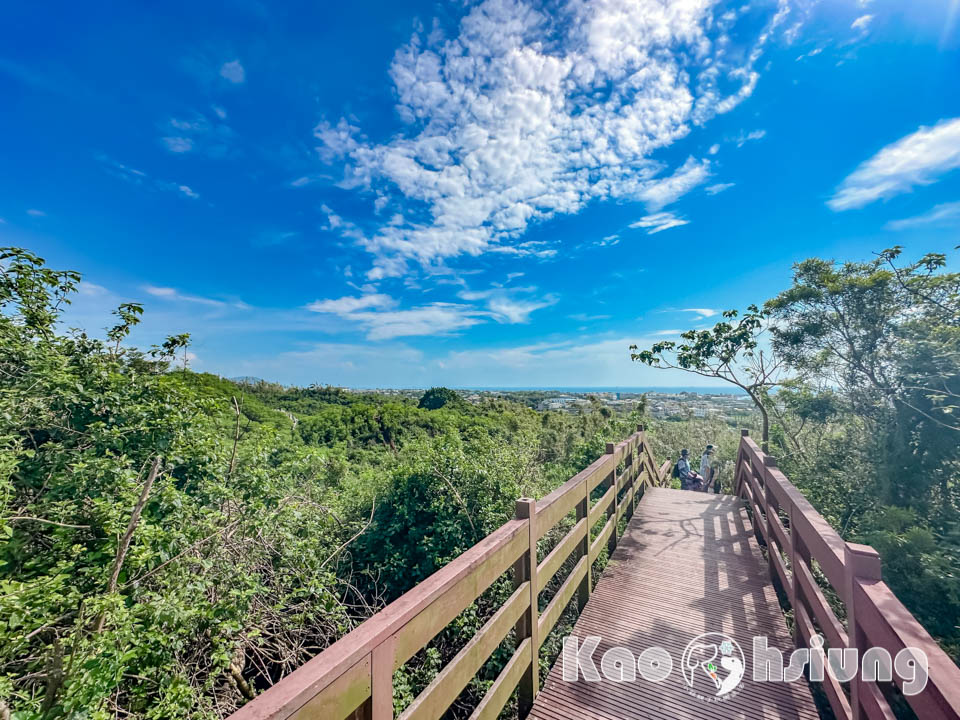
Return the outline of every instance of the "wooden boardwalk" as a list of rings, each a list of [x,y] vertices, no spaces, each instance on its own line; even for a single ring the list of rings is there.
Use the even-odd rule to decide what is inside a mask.
[[[807,683],[753,683],[752,637],[762,634],[787,657],[794,647],[770,579],[767,563],[760,551],[740,498],[650,487],[645,494],[571,634],[582,640],[590,635],[603,638],[593,657],[598,670],[603,653],[612,646],[627,647],[636,657],[647,648],[659,645],[673,657],[673,673],[660,684],[637,677],[636,682],[587,681],[564,682],[560,660],[554,665],[528,717],[532,720],[651,720],[786,719],[819,720]],[[746,658],[746,673],[737,691],[717,700],[707,678],[698,676],[692,689],[687,685],[680,664],[686,645],[703,633],[724,633],[738,642]]]

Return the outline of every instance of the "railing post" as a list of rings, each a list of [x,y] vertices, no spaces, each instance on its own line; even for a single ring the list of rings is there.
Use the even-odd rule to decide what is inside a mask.
[[[516,505],[516,518],[527,520],[529,543],[528,551],[516,561],[514,572],[515,588],[528,581],[530,589],[528,610],[522,615],[515,628],[516,641],[518,645],[524,638],[531,638],[531,661],[518,683],[518,710],[521,718],[528,713],[539,690],[539,686],[538,591],[537,568],[538,563],[537,550],[536,501],[529,498],[520,498]]]
[[[606,454],[610,455],[614,460],[613,466],[606,484],[607,489],[614,488],[613,494],[607,509],[607,522],[612,516],[614,524],[608,540],[608,554],[612,556],[617,544],[617,529],[618,524],[616,521],[617,497],[619,491],[617,473],[617,465],[615,461],[615,451],[616,447],[614,443],[606,443]]]
[[[743,439],[741,439],[734,470],[735,475],[734,480],[734,492],[737,497],[742,497],[742,474],[741,469],[744,453],[744,444]],[[745,428],[741,430],[741,438],[745,438],[749,436],[749,431]]]
[[[790,595],[790,602],[796,618],[798,605],[804,602],[802,587],[800,584],[798,571],[799,563],[803,563],[810,568],[810,554],[805,542],[797,529],[796,517],[800,512],[791,499],[789,511],[790,533],[791,546],[790,559],[792,573]],[[802,647],[803,639],[799,629],[799,622],[794,621],[794,640],[797,647]]]
[[[638,435],[638,439],[634,461],[635,465],[634,480],[635,484],[631,512],[631,518],[636,506],[645,491],[645,483],[640,481],[640,477],[646,467],[645,458],[646,446],[645,427],[642,423],[636,426]]]
[[[859,580],[879,581],[882,575],[881,570],[882,565],[880,556],[872,547],[858,544],[846,543],[844,569],[845,567],[847,623],[848,640],[849,646],[858,650],[860,661],[867,648],[866,637],[859,627],[856,615],[855,586]],[[850,681],[850,703],[852,714],[852,720],[860,720],[865,717],[859,700],[862,681],[860,672]]]
[[[625,512],[625,517],[628,524],[632,518],[637,500],[637,491],[640,467],[642,466],[640,459],[640,454],[642,447],[642,425],[637,425],[636,441],[633,445],[628,456],[629,460],[629,465],[628,476],[630,479],[630,484],[628,505]]]
[[[763,509],[765,517],[766,533],[766,538],[769,568],[771,577],[777,577],[776,570],[773,565],[773,559],[771,553],[771,545],[776,551],[776,543],[772,535],[773,531],[771,515],[771,511],[774,501],[769,485],[767,481],[766,472],[761,479],[762,481],[763,498],[756,498],[757,506]],[[769,455],[764,455],[763,463],[765,468],[776,468],[776,462],[774,458]]]
[[[587,566],[585,575],[578,589],[578,611],[582,611],[589,599],[592,589],[592,565],[589,556],[591,541],[591,529],[589,521],[590,503],[590,491],[588,482],[584,479],[584,497],[576,507],[576,518],[578,522],[582,520],[586,523],[584,538],[581,543],[577,559],[586,558]]]
[[[394,720],[393,705],[394,639],[391,637],[376,647],[371,653],[371,720]]]

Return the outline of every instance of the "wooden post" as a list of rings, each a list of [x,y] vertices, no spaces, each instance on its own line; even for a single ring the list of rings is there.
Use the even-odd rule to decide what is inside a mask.
[[[628,463],[626,473],[628,489],[625,499],[627,506],[625,510],[625,518],[628,524],[632,518],[636,497],[636,490],[638,474],[637,469],[639,456],[638,449],[640,441],[638,436],[635,443],[630,446],[630,450],[627,456]]]
[[[879,554],[870,546],[846,543],[844,564],[846,585],[845,599],[847,614],[848,646],[858,649],[861,662],[863,654],[868,648],[867,641],[858,624],[856,616],[855,587],[858,580],[869,581],[879,581],[881,577],[881,560]],[[850,681],[850,703],[852,714],[852,720],[861,720],[865,718],[860,701],[861,674],[859,673]]]
[[[577,560],[587,557],[587,570],[578,590],[578,611],[582,611],[589,599],[592,589],[592,565],[589,559],[589,552],[591,541],[591,528],[589,523],[590,499],[589,483],[584,479],[584,497],[576,507],[576,518],[578,522],[585,519],[586,524],[584,538],[581,542],[577,554]]]
[[[734,470],[735,474],[734,481],[734,493],[739,497],[743,497],[742,484],[742,476],[741,467],[744,457],[744,443],[741,439]],[[741,438],[749,437],[749,431],[745,428],[741,430]]]
[[[393,693],[394,649],[395,644],[394,637],[389,637],[372,651],[371,664],[371,720],[393,720]]]
[[[612,468],[605,485],[607,489],[611,488],[615,489],[607,509],[607,520],[614,519],[614,524],[608,540],[608,555],[612,555],[617,545],[617,531],[616,514],[618,489],[617,466],[615,461]],[[615,459],[615,443],[606,443],[606,454],[610,455]]]
[[[789,511],[790,533],[791,546],[790,558],[792,573],[790,595],[790,603],[794,610],[795,619],[798,613],[797,607],[804,603],[802,586],[800,585],[798,568],[800,563],[806,564],[809,569],[810,553],[796,526],[796,518],[800,513],[791,499]],[[796,647],[802,647],[803,639],[799,629],[799,623],[795,620],[794,625],[794,638]]]
[[[766,536],[769,570],[772,578],[778,577],[776,570],[773,565],[773,559],[771,553],[776,551],[776,544],[773,534],[771,512],[775,501],[767,481],[766,473],[764,473],[762,479],[763,498],[757,498],[757,505],[763,509],[765,516]],[[775,459],[769,455],[764,455],[764,464],[765,468],[775,468],[776,464]]]
[[[537,573],[538,558],[537,554],[536,501],[529,498],[520,498],[516,505],[516,518],[528,520],[528,530],[529,544],[528,551],[517,561],[514,571],[515,588],[528,581],[530,589],[529,606],[517,623],[515,633],[517,645],[528,636],[531,640],[531,662],[522,675],[518,685],[518,710],[521,718],[528,713],[539,691],[538,586]]]
[[[640,476],[644,472],[645,464],[644,460],[646,449],[645,425],[641,424],[637,424],[637,432],[639,436],[635,456],[635,484],[631,515],[637,504],[642,497],[645,490],[645,483],[640,481]]]

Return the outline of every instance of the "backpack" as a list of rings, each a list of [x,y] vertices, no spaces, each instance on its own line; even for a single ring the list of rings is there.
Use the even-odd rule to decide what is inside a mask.
[[[680,478],[679,465],[679,461],[677,461],[673,466],[672,473],[672,477],[675,478]]]

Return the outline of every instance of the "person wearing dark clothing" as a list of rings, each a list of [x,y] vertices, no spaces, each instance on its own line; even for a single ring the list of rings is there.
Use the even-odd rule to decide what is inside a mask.
[[[698,491],[703,489],[703,480],[700,475],[693,471],[690,466],[689,459],[689,449],[683,449],[677,462],[674,469],[674,476],[679,478],[681,483],[681,489],[686,490],[693,490]]]

